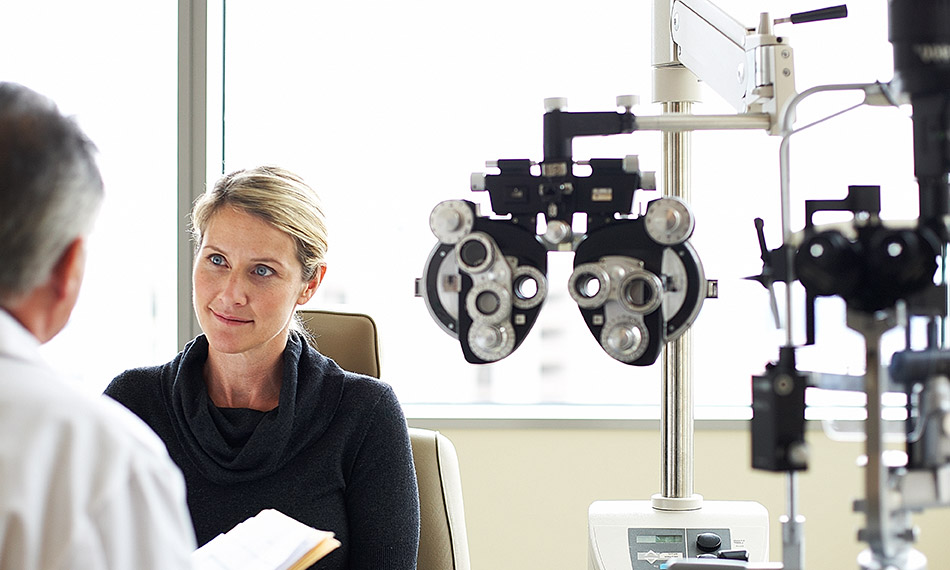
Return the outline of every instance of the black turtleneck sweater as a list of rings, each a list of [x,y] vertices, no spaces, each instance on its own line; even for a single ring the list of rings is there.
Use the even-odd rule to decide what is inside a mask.
[[[169,453],[185,475],[188,502],[199,546],[266,508],[274,508],[313,527],[334,532],[343,545],[312,567],[339,570],[407,570],[415,568],[419,527],[419,503],[406,421],[391,387],[375,379],[347,372],[308,345],[300,335],[292,331],[283,357],[284,372],[278,408],[268,412],[216,407],[209,398],[202,372],[208,353],[207,339],[200,335],[168,364],[126,371],[113,380],[105,392],[136,413],[164,440]]]

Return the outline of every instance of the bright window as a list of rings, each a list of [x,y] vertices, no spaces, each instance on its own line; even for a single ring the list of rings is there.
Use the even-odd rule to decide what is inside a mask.
[[[165,2],[140,4],[111,0],[40,0],[28,2],[7,2],[0,9],[0,79],[28,86],[54,99],[65,113],[74,115],[99,148],[99,160],[106,187],[106,199],[92,237],[83,287],[71,320],[62,333],[43,348],[52,364],[80,380],[90,390],[101,391],[110,380],[124,369],[170,359],[176,353],[176,281],[175,277],[176,205],[176,61],[177,5]]]
[[[232,2],[225,5],[225,170],[272,162],[300,172],[322,193],[329,209],[332,236],[329,271],[314,306],[340,305],[372,314],[381,328],[384,377],[394,385],[403,403],[456,403],[654,405],[659,402],[660,365],[635,368],[612,361],[591,337],[566,289],[573,254],[549,253],[549,293],[539,320],[523,346],[502,362],[485,366],[466,364],[458,344],[437,326],[412,288],[435,241],[428,228],[428,214],[439,201],[458,198],[485,201],[468,190],[470,172],[485,172],[484,161],[506,158],[541,159],[542,100],[548,97],[567,97],[571,111],[612,111],[617,94],[640,94],[639,114],[658,114],[651,97],[651,3],[619,0],[585,3],[540,1],[463,3],[367,1],[329,4],[283,0],[268,3]],[[750,402],[750,378],[776,357],[784,336],[774,328],[765,288],[744,278],[762,270],[752,219],[764,217],[771,248],[780,245],[777,138],[746,132],[693,134],[692,206],[698,221],[693,240],[708,278],[719,280],[720,299],[707,300],[693,329],[695,398],[698,406],[744,406]],[[887,218],[916,217],[910,122],[905,109],[862,109],[795,137],[793,144],[793,203],[799,228],[806,198],[842,198],[849,184],[880,184]],[[817,84],[888,81],[893,75],[886,25],[886,0],[855,3],[848,19],[779,28],[795,46],[798,91]],[[861,339],[844,326],[843,308],[830,299],[821,303],[819,346],[801,351],[803,368],[859,373],[864,369]],[[574,159],[640,154],[644,170],[660,169],[660,137],[654,132],[574,141]],[[801,108],[803,122],[824,116],[848,104],[839,97],[817,98]],[[742,22],[754,25],[759,13],[735,0],[716,3]],[[730,113],[730,109],[712,92],[696,113]],[[774,19],[802,9],[799,2],[770,2]]]
[[[425,1],[396,4],[376,0],[333,4],[281,0],[264,5],[236,0],[225,5],[224,170],[271,162],[299,171],[324,195],[331,215],[330,270],[314,306],[342,306],[371,313],[381,328],[384,373],[405,403],[609,404],[654,406],[659,400],[660,367],[634,368],[612,361],[589,334],[565,289],[573,257],[568,253],[549,253],[549,296],[526,343],[501,363],[481,367],[465,363],[458,344],[439,329],[412,288],[435,241],[428,229],[428,215],[435,204],[445,199],[485,199],[468,191],[469,173],[485,171],[485,161],[506,158],[540,159],[542,100],[550,96],[568,97],[570,111],[612,111],[616,94],[640,94],[639,115],[660,113],[650,102],[651,3],[611,0],[593,3],[540,2],[453,4]],[[76,3],[48,0],[0,7],[0,79],[22,82],[52,97],[77,118],[99,146],[108,195],[93,238],[86,282],[71,323],[45,350],[53,362],[97,391],[122,369],[168,360],[178,348],[176,338],[176,301],[176,5],[134,6],[112,0]],[[747,405],[750,378],[775,357],[783,336],[773,329],[765,289],[743,278],[760,270],[752,219],[763,216],[771,247],[779,245],[778,141],[761,133],[694,133],[691,203],[699,224],[693,239],[708,278],[719,280],[720,299],[707,300],[693,329],[695,400],[700,407]],[[805,198],[842,198],[849,184],[881,184],[886,219],[917,216],[908,111],[864,108],[794,137],[792,195],[798,225]],[[884,0],[851,4],[848,19],[782,28],[795,48],[798,90],[818,84],[887,81],[893,76]],[[864,367],[860,338],[845,327],[841,304],[828,299],[820,304],[819,346],[801,351],[802,368],[859,374]],[[639,154],[645,171],[660,168],[660,142],[656,132],[575,141],[575,159]],[[838,97],[817,97],[802,108],[802,123],[848,105]],[[737,0],[716,3],[742,22],[755,23],[759,14]],[[713,93],[695,113],[731,112]],[[784,0],[768,5],[775,18],[803,7]],[[212,75],[209,90],[214,98],[221,79]],[[222,19],[213,9],[209,27],[220,27]]]

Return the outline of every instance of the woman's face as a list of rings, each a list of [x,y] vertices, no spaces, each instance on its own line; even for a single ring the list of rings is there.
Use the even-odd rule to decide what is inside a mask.
[[[245,354],[268,349],[283,352],[289,325],[295,308],[310,299],[319,284],[321,273],[311,282],[302,282],[302,268],[296,256],[294,240],[290,236],[258,217],[236,208],[224,207],[212,216],[204,232],[193,270],[193,303],[199,323],[209,342],[211,350],[228,354]]]

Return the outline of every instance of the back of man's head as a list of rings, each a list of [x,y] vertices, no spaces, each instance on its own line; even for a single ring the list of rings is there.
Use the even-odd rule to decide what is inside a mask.
[[[53,267],[73,241],[87,234],[91,229],[103,196],[103,184],[95,158],[95,147],[73,120],[62,115],[54,103],[45,97],[21,85],[10,83],[0,83],[0,307],[29,292],[47,280]]]

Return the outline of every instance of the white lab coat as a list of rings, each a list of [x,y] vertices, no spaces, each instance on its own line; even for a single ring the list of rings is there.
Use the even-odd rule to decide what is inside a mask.
[[[190,555],[196,544],[186,505],[183,478],[158,437],[133,414],[109,398],[85,395],[58,376],[40,357],[37,340],[7,313],[0,309],[0,570],[95,569],[136,570],[167,570],[190,568]]]

